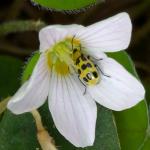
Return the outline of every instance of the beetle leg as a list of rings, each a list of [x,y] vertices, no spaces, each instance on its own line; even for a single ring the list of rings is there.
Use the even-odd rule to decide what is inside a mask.
[[[84,84],[85,89],[83,93],[84,96],[86,93],[87,86],[82,82],[78,74],[78,78],[82,84],[83,86]]]
[[[83,95],[85,95],[86,94],[87,86],[85,86],[85,89]]]
[[[104,59],[102,58],[96,58],[88,55],[87,58],[90,59],[91,59],[95,61],[100,61]]]
[[[110,78],[111,76],[104,73],[99,66],[95,64],[95,67],[98,68],[98,69],[101,73],[102,75]]]

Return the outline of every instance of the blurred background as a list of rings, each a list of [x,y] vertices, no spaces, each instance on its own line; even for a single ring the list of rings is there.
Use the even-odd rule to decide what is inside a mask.
[[[127,51],[132,58],[139,74],[146,87],[150,89],[150,12],[150,0],[108,0],[95,6],[90,8],[86,13],[86,11],[78,13],[68,14],[64,12],[55,12],[50,10],[48,11],[42,8],[34,6],[31,4],[30,0],[2,0],[0,7],[0,22],[2,27],[3,23],[12,21],[21,20],[33,20],[37,23],[39,19],[40,20],[47,24],[70,24],[75,23],[85,25],[89,25],[96,22],[113,15],[117,14],[117,13],[125,11],[129,13],[131,17],[133,25],[133,31],[132,40],[130,46]],[[21,60],[22,65],[18,66],[19,74],[23,69],[19,67],[23,65],[22,61],[26,61],[29,56],[36,50],[38,50],[39,43],[38,38],[38,33],[35,28],[31,31],[20,32],[8,34],[3,33],[4,28],[0,28],[0,57],[10,56],[18,60]],[[0,68],[4,67],[4,62],[0,61]],[[10,64],[6,67],[10,68]],[[13,71],[16,67],[12,67]],[[3,69],[0,70],[1,74]],[[0,83],[4,82],[5,81],[0,81]],[[9,79],[5,80],[8,82]]]

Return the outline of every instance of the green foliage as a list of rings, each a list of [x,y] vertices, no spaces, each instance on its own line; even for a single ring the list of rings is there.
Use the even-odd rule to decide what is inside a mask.
[[[31,115],[29,114],[18,115],[14,115],[8,111],[6,111],[0,120],[0,150],[32,150],[37,148],[35,147],[39,147],[38,143],[36,139],[36,129]],[[13,95],[18,88],[19,88],[21,79],[20,79],[23,63],[22,61],[13,57],[7,56],[0,56],[0,68],[1,72],[0,77],[0,95],[1,97],[5,97],[11,95]]]
[[[17,89],[19,88],[20,84],[20,78],[22,70],[22,66],[23,64],[21,60],[13,58],[14,57],[6,56],[2,56],[1,54],[0,59],[0,73],[1,71],[0,76],[0,100],[14,94]]]
[[[25,67],[24,72],[23,70],[22,80],[21,78],[22,83],[23,83],[29,79],[36,64],[40,56],[39,52],[38,52],[34,53],[34,54],[28,61],[26,66]]]
[[[149,106],[150,104],[150,78],[146,79],[145,78],[144,85],[144,86],[146,90],[146,99]]]
[[[143,100],[142,102],[130,109],[120,112],[114,112],[116,123],[118,129],[119,139],[120,137],[121,146],[122,150],[138,150],[136,149],[141,148],[145,145],[144,143],[148,133],[147,134],[148,124],[149,126],[148,110],[146,102],[146,100]],[[138,77],[133,64],[127,53],[123,52],[120,52],[116,53],[112,53],[108,55],[114,58],[120,63],[131,73],[138,78]],[[147,137],[146,141],[147,145],[148,143],[150,144],[148,141],[149,140]],[[149,148],[147,149],[146,146],[145,147],[143,150],[148,150]]]
[[[35,150],[40,147],[36,138],[36,130],[34,122],[32,117],[31,114],[15,115],[14,115],[8,111],[6,111],[0,123],[0,150]]]
[[[39,4],[44,7],[51,9],[58,10],[74,10],[81,9],[96,3],[99,2],[103,1],[101,0],[32,0],[33,3]]]
[[[8,97],[4,99],[0,102],[0,115],[6,110],[8,101],[9,101],[10,97]]]

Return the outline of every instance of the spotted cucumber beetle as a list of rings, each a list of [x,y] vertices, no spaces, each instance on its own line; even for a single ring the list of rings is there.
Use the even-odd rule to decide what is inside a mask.
[[[90,57],[86,55],[81,52],[81,46],[76,44],[74,46],[74,38],[73,36],[72,43],[72,48],[73,52],[72,53],[72,57],[74,64],[76,70],[78,74],[78,76],[81,82],[86,86],[88,85],[89,86],[95,85],[99,83],[100,81],[100,75],[98,71],[98,69],[91,59],[90,58]]]
[[[95,65],[90,59],[90,58],[82,53],[80,49],[75,48],[74,50],[73,48],[73,58],[74,64],[79,76],[79,78],[84,84],[89,86],[94,85],[96,85],[100,80],[100,74],[99,76],[98,70]]]
[[[104,60],[102,59],[94,59],[96,58],[91,59],[91,57],[83,53],[81,49],[81,45],[80,42],[76,41],[74,42],[75,35],[72,39],[72,48],[73,52],[72,53],[72,57],[76,71],[78,74],[78,76],[80,80],[83,84],[85,86],[85,90],[84,95],[86,92],[86,87],[88,86],[92,86],[98,84],[100,81],[100,76],[103,75],[107,77],[111,77],[110,76],[105,74],[101,69],[101,68],[96,65],[93,60],[93,59],[97,61]]]

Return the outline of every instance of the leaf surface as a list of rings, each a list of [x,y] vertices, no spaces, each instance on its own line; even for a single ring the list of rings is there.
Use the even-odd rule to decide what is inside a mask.
[[[144,142],[145,144],[145,139],[147,136],[147,131],[149,124],[148,110],[146,102],[146,100],[143,100],[138,104],[130,109],[119,112],[114,112],[114,114],[118,131],[120,141],[122,150],[135,150],[140,149]],[[127,54],[126,52],[118,52],[116,53],[109,53],[108,55],[111,57],[115,59],[121,64],[131,73],[136,77],[138,78],[137,72],[135,70],[133,63],[130,58]],[[142,150],[149,150],[146,148]]]

